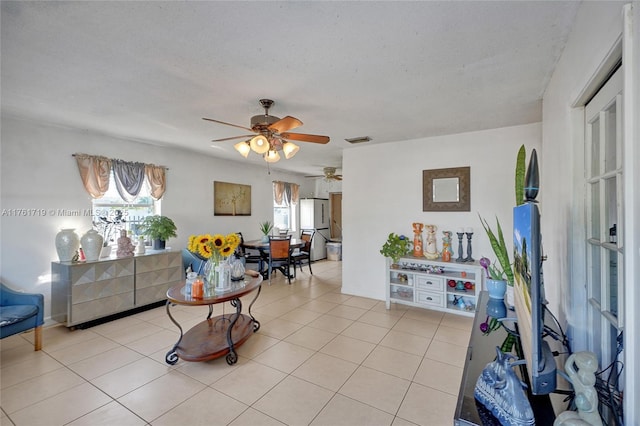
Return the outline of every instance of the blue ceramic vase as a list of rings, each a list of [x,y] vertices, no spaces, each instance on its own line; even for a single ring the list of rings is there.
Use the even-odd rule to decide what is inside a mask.
[[[503,299],[505,295],[507,283],[503,280],[485,279],[485,285],[489,294],[489,297],[495,299]]]

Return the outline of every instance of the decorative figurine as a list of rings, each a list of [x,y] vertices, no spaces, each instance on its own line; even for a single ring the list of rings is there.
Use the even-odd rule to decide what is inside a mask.
[[[525,361],[517,361],[511,353],[504,353],[496,346],[497,356],[495,360],[487,364],[477,379],[474,394],[475,399],[492,413],[501,425],[517,426],[535,425],[534,414],[529,401],[523,389],[524,385],[514,371],[513,367]]]
[[[422,257],[424,253],[423,250],[423,237],[422,239],[423,223],[412,223],[414,235],[413,246],[413,256],[418,257]]]
[[[467,240],[467,257],[463,260],[466,262],[474,262],[475,260],[472,256],[472,248],[471,244],[473,233],[473,229],[471,228],[467,228],[466,232]]]
[[[427,241],[426,248],[426,253],[423,255],[428,259],[433,260],[437,259],[440,255],[437,250],[436,233],[437,227],[434,225],[425,225],[427,236],[426,243]]]
[[[443,233],[444,237],[442,239],[443,243],[442,256],[442,260],[446,262],[449,262],[453,256],[453,252],[451,248],[451,242],[452,232],[450,231],[443,231]]]
[[[586,351],[581,352],[577,352],[569,356],[565,364],[565,369],[573,386],[575,393],[575,405],[579,411],[566,411],[561,413],[554,422],[554,426],[584,425],[597,426],[602,426],[602,421],[599,415],[598,408],[598,395],[595,389],[596,380],[595,373],[598,368],[598,362],[594,353]]]
[[[456,262],[464,262],[465,260],[463,256],[463,242],[462,242],[464,234],[464,230],[462,228],[457,232],[458,240],[459,240],[458,251],[459,254],[457,260],[456,258]]]
[[[128,257],[132,257],[134,254],[135,247],[132,243],[130,238],[126,236],[128,235],[126,230],[121,230],[121,235],[118,239],[117,244],[117,257],[119,258]]]

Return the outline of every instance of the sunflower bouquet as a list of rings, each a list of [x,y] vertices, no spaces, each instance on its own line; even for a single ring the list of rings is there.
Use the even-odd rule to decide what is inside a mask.
[[[240,236],[234,233],[232,233],[225,236],[221,234],[216,234],[212,235],[208,234],[196,235],[189,236],[188,250],[200,257],[204,259],[211,259],[217,264],[219,264],[221,260],[233,254],[240,243]]]

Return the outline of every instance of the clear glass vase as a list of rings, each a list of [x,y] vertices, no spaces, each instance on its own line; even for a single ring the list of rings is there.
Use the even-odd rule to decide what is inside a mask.
[[[212,257],[208,259],[203,268],[203,272],[205,289],[205,294],[212,295],[215,287],[218,280],[218,273],[217,268],[218,264],[218,260]]]
[[[205,280],[205,295],[212,295],[217,292],[221,292],[228,291],[231,287],[231,268],[228,258],[215,258],[212,256],[205,264],[203,272]]]
[[[229,263],[228,258],[223,258],[216,267],[216,271],[217,279],[215,286],[215,292],[223,292],[229,290],[231,287],[231,267]]]

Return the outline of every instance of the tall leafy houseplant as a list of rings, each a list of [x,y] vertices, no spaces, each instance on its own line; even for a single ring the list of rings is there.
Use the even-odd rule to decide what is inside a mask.
[[[141,224],[141,230],[142,234],[147,236],[154,241],[153,249],[165,249],[166,241],[172,237],[178,237],[176,232],[177,228],[174,222],[166,216],[154,215],[145,217]]]
[[[494,267],[490,269],[490,274],[492,279],[505,279],[510,287],[514,285],[514,275],[503,233],[499,220],[496,217],[496,232],[493,231],[487,221],[479,216],[482,225],[490,241],[493,250],[501,269]],[[515,177],[515,191],[516,205],[518,206],[524,203],[525,172],[526,168],[525,162],[526,158],[526,152],[524,144],[519,149],[516,160]]]

